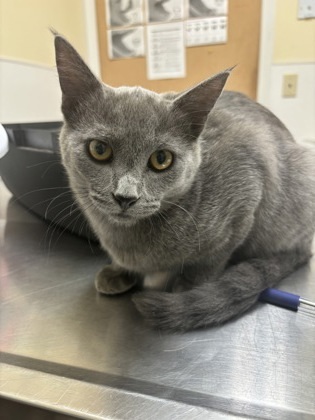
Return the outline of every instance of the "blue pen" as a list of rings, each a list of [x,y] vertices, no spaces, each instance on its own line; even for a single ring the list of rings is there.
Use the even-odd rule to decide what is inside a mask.
[[[315,302],[312,302],[297,295],[287,292],[272,288],[267,288],[260,294],[259,301],[265,302],[288,309],[295,311],[297,311],[300,305],[301,304],[313,307],[315,307]]]

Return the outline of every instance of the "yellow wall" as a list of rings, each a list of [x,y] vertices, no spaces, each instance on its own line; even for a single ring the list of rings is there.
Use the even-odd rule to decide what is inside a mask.
[[[301,20],[297,19],[298,7],[298,0],[276,0],[276,11],[275,32],[273,61],[276,63],[298,63],[315,62],[315,19]]]
[[[84,57],[87,50],[85,28],[83,0],[0,0],[0,57],[7,57],[24,60],[36,63],[50,66],[54,65],[53,38],[49,30],[51,26],[70,40]]]

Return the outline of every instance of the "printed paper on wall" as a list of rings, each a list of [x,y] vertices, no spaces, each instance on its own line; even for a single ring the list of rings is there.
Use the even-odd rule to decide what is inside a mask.
[[[134,28],[118,30],[108,30],[108,51],[110,59],[116,59],[123,58],[144,56],[145,52],[144,41],[144,32],[143,27],[136,27]]]
[[[146,0],[146,8],[147,20],[149,23],[160,22],[166,22],[174,20],[180,20],[184,18],[184,0]]]
[[[188,0],[189,16],[191,18],[201,18],[215,16],[223,15],[227,15],[228,9],[228,0]]]
[[[217,18],[199,19],[189,20],[185,23],[186,39],[186,46],[189,47],[203,45],[227,43],[227,17],[222,16]]]
[[[143,23],[143,0],[105,0],[106,9],[107,27],[122,27],[127,26],[138,25]]]
[[[172,23],[156,25],[148,25],[147,30],[147,71],[148,79],[164,79],[185,77],[186,73],[185,47],[184,42],[184,26],[182,22],[177,23]]]

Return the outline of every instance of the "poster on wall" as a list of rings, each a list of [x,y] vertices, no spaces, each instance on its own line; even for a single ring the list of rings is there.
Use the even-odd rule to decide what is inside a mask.
[[[184,0],[146,0],[146,15],[148,23],[162,22],[166,22],[174,20],[180,20],[184,18]]]
[[[127,26],[138,25],[143,23],[143,0],[105,0],[106,9],[107,27],[122,27]]]
[[[227,43],[228,0],[104,0],[106,7],[108,53],[109,59],[120,59],[140,57],[146,56],[147,76],[149,80],[181,78],[186,76],[186,47],[191,47]]]
[[[227,15],[228,9],[228,0],[188,0],[189,18],[200,18],[216,16],[223,15]]]
[[[108,30],[108,46],[109,58],[114,59],[136,57],[144,56],[145,52],[144,39],[144,31],[143,27],[136,27],[132,28],[119,30]]]
[[[147,25],[147,76],[149,80],[176,78],[186,77],[186,63],[184,39],[184,26],[182,21],[177,23],[172,23],[152,25]]]
[[[227,17],[223,16],[221,17],[189,20],[185,22],[186,47],[216,44],[227,43]]]

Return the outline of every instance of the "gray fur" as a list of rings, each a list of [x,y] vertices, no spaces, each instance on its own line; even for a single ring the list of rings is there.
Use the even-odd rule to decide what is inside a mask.
[[[174,282],[175,293],[144,291],[134,295],[133,299],[138,309],[153,326],[180,331],[221,323],[245,311],[256,302],[261,291],[275,284],[309,259],[315,227],[315,174],[314,155],[297,144],[282,123],[266,109],[239,93],[225,92],[220,95],[230,71],[223,72],[184,93],[160,95],[139,87],[114,89],[98,82],[72,47],[60,36],[55,37],[57,64],[63,96],[64,124],[60,138],[63,162],[78,202],[85,213],[102,246],[112,258],[113,265],[97,275],[96,286],[100,292],[113,291],[114,279],[121,274],[122,290],[117,286],[118,293],[132,287],[136,279],[162,272]],[[87,154],[86,146],[89,139],[107,140],[114,152],[113,162],[106,164],[95,163]],[[160,173],[153,172],[147,165],[150,154],[161,148],[173,151],[175,158],[173,166]],[[138,201],[127,210],[122,210],[112,196],[117,193],[139,197]]]

